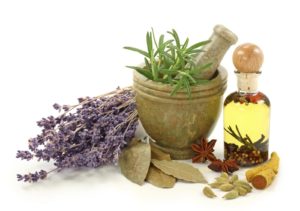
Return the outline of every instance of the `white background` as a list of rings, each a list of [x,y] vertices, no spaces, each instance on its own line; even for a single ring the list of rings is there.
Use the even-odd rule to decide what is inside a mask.
[[[263,210],[279,208],[297,207],[297,191],[299,187],[299,67],[299,25],[300,13],[296,1],[263,1],[259,0],[243,1],[224,0],[189,1],[145,1],[119,0],[100,1],[28,0],[24,1],[0,0],[0,122],[1,140],[0,210],[109,210],[215,210],[219,208],[226,210]],[[16,181],[16,173],[24,173],[42,168],[51,169],[51,166],[38,163],[31,163],[15,159],[16,149],[26,149],[28,138],[35,136],[38,132],[35,122],[41,118],[55,113],[52,108],[52,103],[71,104],[76,102],[77,97],[98,95],[112,90],[119,86],[127,86],[132,84],[132,72],[123,66],[139,64],[143,58],[136,54],[122,49],[125,45],[145,48],[145,32],[153,27],[159,35],[174,27],[182,38],[189,36],[192,42],[208,39],[215,24],[224,24],[239,36],[239,43],[252,42],[257,44],[263,49],[265,57],[260,84],[260,89],[269,96],[272,104],[270,151],[277,151],[281,157],[280,172],[272,186],[264,191],[255,191],[246,197],[231,201],[225,201],[220,198],[212,200],[205,198],[202,194],[203,184],[189,184],[178,182],[173,189],[160,189],[147,184],[141,187],[130,182],[120,174],[117,167],[108,167],[86,171],[66,171],[52,175],[46,180],[36,184],[24,184]],[[222,63],[229,72],[227,95],[237,87],[231,57],[234,48],[230,48]],[[216,151],[220,157],[223,152],[222,115],[211,137],[218,139]],[[206,176],[210,182],[215,175],[205,165],[196,165]]]

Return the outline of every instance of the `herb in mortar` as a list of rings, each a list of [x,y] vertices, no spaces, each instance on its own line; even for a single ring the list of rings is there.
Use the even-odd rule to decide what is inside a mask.
[[[146,37],[147,51],[132,47],[124,47],[125,49],[134,51],[144,56],[144,66],[127,66],[127,67],[135,70],[149,79],[154,81],[172,85],[174,87],[171,95],[176,94],[181,89],[185,89],[189,96],[191,96],[191,86],[207,82],[207,80],[197,79],[193,77],[210,66],[211,66],[211,62],[200,67],[195,65],[195,56],[202,52],[202,46],[210,42],[209,40],[199,42],[189,46],[189,38],[186,38],[182,44],[177,33],[174,29],[168,32],[172,37],[172,39],[165,40],[164,34],[160,36],[158,41],[156,40],[153,28],[151,32],[147,32]]]

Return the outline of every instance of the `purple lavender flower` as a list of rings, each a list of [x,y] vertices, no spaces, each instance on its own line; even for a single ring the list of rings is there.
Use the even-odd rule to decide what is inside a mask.
[[[31,173],[23,175],[17,174],[17,180],[19,181],[30,182],[28,183],[37,182],[39,180],[45,179],[47,176],[47,172],[43,170],[41,170],[41,171],[33,173]]]
[[[20,158],[21,160],[25,160],[29,161],[30,160],[34,157],[33,156],[29,151],[22,151],[18,150],[17,153],[16,158]]]
[[[62,109],[66,112],[70,110],[70,106],[66,105],[63,105]]]
[[[29,140],[29,151],[17,151],[17,158],[29,160],[35,157],[39,161],[45,161],[47,162],[52,160],[59,171],[65,168],[73,168],[88,167],[95,168],[110,164],[116,164],[122,150],[134,136],[138,120],[133,91],[129,89],[122,90],[118,89],[115,94],[110,94],[106,96],[91,98],[87,97],[78,99],[79,103],[77,106],[61,106],[57,103],[52,106],[57,110],[63,109],[66,113],[56,117],[50,116],[37,122],[38,126],[42,128],[42,133],[37,136]],[[17,180],[27,182],[34,182],[47,177],[48,172],[42,170],[38,172],[23,175],[17,174]]]
[[[55,103],[54,105],[53,103],[53,107],[54,109],[59,111],[60,112],[62,108],[59,104]]]

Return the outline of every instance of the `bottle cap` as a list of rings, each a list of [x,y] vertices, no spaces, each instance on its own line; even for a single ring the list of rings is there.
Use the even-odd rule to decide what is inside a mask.
[[[257,45],[249,43],[246,43],[241,45],[236,48],[233,54],[233,61],[234,65],[236,68],[238,73],[261,73],[260,68],[263,62],[264,57],[262,51]]]

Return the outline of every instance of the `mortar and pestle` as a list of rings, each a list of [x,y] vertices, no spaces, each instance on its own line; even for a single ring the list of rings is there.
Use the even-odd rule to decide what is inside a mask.
[[[202,137],[208,137],[213,129],[218,119],[222,107],[223,95],[227,86],[227,71],[219,64],[230,46],[237,42],[237,36],[225,27],[221,25],[216,25],[210,38],[211,42],[203,47],[203,51],[194,58],[196,66],[199,67],[209,63],[213,63],[210,67],[196,76],[199,79],[205,79],[209,80],[207,83],[191,86],[191,97],[189,98],[184,90],[179,90],[174,96],[169,95],[173,89],[171,85],[153,81],[148,79],[134,70],[134,81],[133,86],[136,93],[136,102],[140,120],[145,130],[153,140],[152,145],[171,155],[172,159],[189,159],[193,157],[194,153],[191,149],[191,145],[196,142]]]

